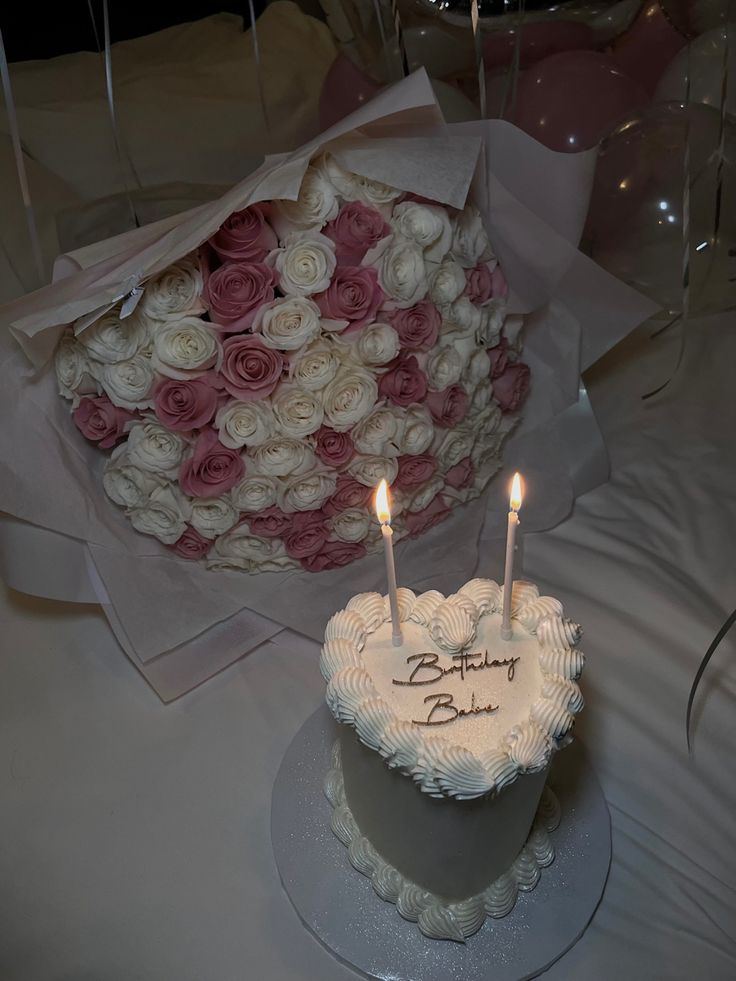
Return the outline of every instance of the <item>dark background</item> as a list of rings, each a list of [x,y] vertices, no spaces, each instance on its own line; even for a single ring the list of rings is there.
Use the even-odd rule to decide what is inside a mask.
[[[43,0],[0,0],[0,27],[8,61],[38,59],[83,50],[96,51],[97,47],[87,0],[58,0],[54,3]],[[175,24],[196,20],[223,11],[239,14],[248,26],[250,19],[248,2],[228,3],[223,0],[175,0],[108,0],[111,38],[113,42],[145,35]],[[91,0],[101,44],[103,42],[103,6],[101,0]],[[253,0],[257,17],[264,9],[266,0]]]

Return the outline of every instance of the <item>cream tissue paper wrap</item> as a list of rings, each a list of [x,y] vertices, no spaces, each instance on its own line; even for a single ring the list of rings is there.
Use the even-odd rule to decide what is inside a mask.
[[[505,447],[506,464],[523,470],[528,490],[523,517],[525,531],[543,530],[566,518],[575,496],[607,479],[607,457],[580,379],[581,373],[657,308],[609,275],[576,250],[587,211],[595,154],[564,155],[549,151],[506,122],[491,120],[445,126],[423,70],[379,94],[374,100],[295,152],[266,159],[260,168],[217,201],[57,259],[54,284],[0,309],[2,384],[0,388],[0,512],[0,574],[12,588],[51,598],[101,603],[122,648],[164,701],[176,698],[287,627],[319,640],[327,618],[356,592],[383,588],[383,563],[373,555],[353,564],[348,571],[265,573],[257,576],[211,571],[170,554],[159,542],[136,533],[101,490],[104,455],[80,436],[58,391],[51,356],[65,324],[84,327],[141,283],[202,243],[233,211],[272,197],[295,199],[310,157],[326,146],[347,169],[461,208],[469,195],[484,213],[487,230],[511,288],[509,312],[526,313],[524,358],[532,368],[532,388],[521,425]],[[488,556],[502,557],[507,491],[502,471],[479,500],[455,510],[449,519],[418,539],[399,544],[396,559],[402,585],[451,590],[477,570],[498,574]]]

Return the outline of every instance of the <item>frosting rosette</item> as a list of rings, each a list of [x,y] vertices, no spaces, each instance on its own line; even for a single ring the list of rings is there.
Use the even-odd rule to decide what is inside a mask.
[[[109,456],[103,469],[104,493],[125,512],[135,530],[158,539],[176,555],[217,570],[259,572],[292,568],[319,571],[339,567],[380,548],[381,538],[370,498],[382,477],[391,485],[395,541],[423,534],[479,493],[501,466],[502,442],[517,420],[529,390],[530,373],[521,356],[521,316],[506,314],[507,285],[479,211],[471,202],[460,210],[348,170],[337,150],[311,159],[291,199],[258,200],[232,212],[194,248],[137,285],[130,297],[66,326],[53,357],[59,392],[70,404],[72,420],[82,436]],[[294,521],[298,515],[310,515],[309,528]]]

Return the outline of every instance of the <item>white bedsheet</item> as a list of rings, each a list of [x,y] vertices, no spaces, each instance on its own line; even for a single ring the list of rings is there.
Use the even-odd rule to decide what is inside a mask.
[[[316,643],[285,632],[189,695],[165,708],[118,650],[99,611],[7,594],[2,601],[3,670],[0,691],[0,883],[0,978],[7,981],[346,981],[355,975],[332,959],[301,926],[281,888],[271,855],[269,833],[270,790],[283,753],[294,733],[323,698]],[[573,516],[551,532],[526,536],[524,572],[563,600],[570,614],[584,623],[588,660],[583,685],[588,704],[577,729],[592,757],[612,812],[614,859],[604,899],[583,939],[546,976],[557,981],[731,981],[736,975],[736,851],[734,847],[736,716],[736,634],[726,638],[707,672],[696,703],[694,755],[686,754],[684,722],[688,689],[701,655],[736,601],[736,498],[734,494],[736,410],[730,385],[736,347],[733,317],[723,316],[693,328],[682,372],[663,394],[645,403],[639,396],[663,381],[676,357],[677,334],[650,341],[642,330],[609,355],[588,381],[614,464],[611,482],[578,500]],[[452,589],[438,569],[435,585]]]

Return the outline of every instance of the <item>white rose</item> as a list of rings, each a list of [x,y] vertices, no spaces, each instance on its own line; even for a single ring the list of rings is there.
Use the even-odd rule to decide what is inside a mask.
[[[293,384],[285,383],[279,386],[271,401],[273,412],[284,433],[288,436],[300,438],[316,432],[320,427],[324,417],[324,413],[319,395],[313,392],[304,390]]]
[[[462,336],[470,336],[475,337],[481,329],[485,319],[483,310],[476,306],[465,295],[460,297],[443,309],[442,334],[456,334]]]
[[[450,257],[444,259],[436,269],[431,273],[429,281],[429,296],[434,303],[441,307],[447,306],[453,302],[462,294],[466,287],[466,278],[462,267]]]
[[[265,562],[272,561],[285,555],[282,543],[277,539],[268,539],[253,535],[250,530],[248,524],[244,522],[220,537],[215,541],[212,549],[208,556],[214,561],[219,559],[230,560],[233,567],[250,568],[250,563],[255,563],[256,567]],[[226,567],[225,563],[220,563],[219,568]],[[241,561],[246,564],[240,565]]]
[[[332,347],[323,340],[316,340],[290,358],[289,371],[289,378],[302,388],[311,391],[320,391],[335,377],[340,363]]]
[[[408,505],[408,510],[412,512],[420,512],[424,510],[444,487],[444,479],[436,474],[413,495]]]
[[[339,209],[335,187],[322,171],[315,167],[309,166],[302,181],[296,201],[281,199],[276,202],[278,214],[293,226],[304,229],[317,227],[321,228],[327,222],[335,218]]]
[[[404,192],[392,186],[363,176],[357,175],[357,199],[362,201],[384,212]]]
[[[165,320],[173,317],[177,319],[184,314],[197,315],[202,313],[207,309],[201,300],[203,281],[201,270],[196,255],[190,255],[180,260],[146,283],[139,305],[142,312],[152,319]]]
[[[372,367],[377,367],[387,364],[397,357],[400,351],[400,342],[398,334],[392,326],[381,323],[374,323],[363,328],[359,333],[354,347],[354,351],[359,363]]]
[[[488,379],[490,368],[490,358],[486,351],[482,349],[477,349],[471,355],[468,360],[465,368],[464,377],[471,386]]]
[[[260,475],[282,477],[305,473],[315,465],[315,456],[310,447],[303,441],[287,437],[274,437],[249,453],[249,458],[256,473]]]
[[[486,439],[499,430],[503,421],[503,416],[499,407],[495,402],[488,405],[478,413],[473,422],[473,428],[478,439]]]
[[[451,245],[453,234],[450,219],[445,209],[439,206],[429,206],[413,202],[404,202],[395,206],[391,221],[394,230],[404,237],[414,242],[424,250],[425,260],[440,261],[448,251]]]
[[[148,397],[154,384],[155,377],[150,357],[144,354],[138,354],[130,360],[109,365],[99,365],[97,375],[104,390],[115,405],[126,409],[133,410],[152,404]]]
[[[191,513],[191,508],[186,498],[171,484],[154,489],[148,499],[141,505],[128,510],[131,523],[137,531],[155,537],[164,544],[172,545],[179,539],[186,529],[187,521]]]
[[[395,444],[399,428],[399,423],[392,409],[385,407],[376,407],[370,414],[353,428],[350,434],[357,451],[366,455],[381,456],[398,456],[398,450]]]
[[[433,349],[428,356],[425,370],[430,390],[435,391],[442,391],[459,381],[464,366],[463,361],[457,350],[451,344]]]
[[[130,360],[148,342],[150,323],[144,315],[136,310],[123,320],[119,319],[119,307],[108,312],[81,332],[78,339],[91,359],[107,364]]]
[[[274,266],[279,275],[279,287],[286,295],[304,296],[324,291],[329,286],[336,267],[335,247],[333,242],[325,236],[317,232],[300,232],[288,235],[284,240],[283,247],[271,253],[267,261]]]
[[[471,454],[476,438],[475,433],[468,429],[447,430],[435,454],[437,458],[441,472],[446,472]]]
[[[505,325],[504,319],[506,307],[505,300],[491,300],[481,311],[481,324],[477,334],[478,342],[487,347],[493,347],[499,342],[501,330]],[[522,316],[514,319],[520,321],[519,330],[523,320]],[[507,321],[513,318],[505,318]]]
[[[231,503],[225,497],[204,499],[198,498],[192,499],[191,512],[191,524],[204,538],[213,539],[227,532],[237,523],[239,515]]]
[[[431,446],[434,436],[434,425],[428,409],[423,405],[413,404],[406,409],[403,419],[403,428],[399,438],[399,448],[401,454],[417,455],[425,452]]]
[[[182,380],[195,376],[216,365],[221,356],[221,347],[219,339],[206,322],[194,316],[187,316],[157,324],[152,329],[153,346],[151,358],[153,368],[161,374],[171,378]]]
[[[474,415],[483,411],[489,406],[492,398],[492,386],[490,381],[486,378],[481,380],[469,393],[470,397],[469,410],[470,414]]]
[[[363,541],[369,533],[372,522],[370,516],[364,511],[357,509],[348,509],[333,517],[330,523],[331,530],[335,537],[341,541],[351,543]]]
[[[374,377],[364,370],[346,365],[339,369],[335,377],[324,390],[323,399],[325,416],[332,427],[339,432],[348,430],[367,415],[376,403],[378,388]]]
[[[55,354],[55,367],[59,388],[59,394],[68,399],[72,399],[74,407],[79,403],[80,396],[85,395],[99,394],[98,384],[92,373],[85,349],[71,332],[67,332],[62,337]]]
[[[364,264],[375,264],[380,286],[399,308],[409,308],[424,298],[428,288],[424,259],[422,249],[414,243],[392,236],[385,239],[365,256]]]
[[[186,441],[179,435],[154,422],[133,424],[128,436],[127,447],[131,464],[143,470],[162,475],[172,480],[177,478],[183,454],[187,445]]]
[[[392,484],[398,474],[398,464],[395,458],[390,458],[374,456],[356,456],[347,470],[357,481],[365,486],[373,487],[385,478],[388,484]]]
[[[509,347],[518,354],[522,352],[523,344],[521,334],[524,321],[523,315],[508,315],[503,322],[503,332],[509,344]],[[505,302],[499,301],[499,315],[502,316],[505,311]],[[503,303],[503,311],[501,312],[500,305]]]
[[[452,250],[455,259],[465,268],[473,268],[480,260],[488,260],[494,256],[478,209],[471,205],[467,205],[464,209],[455,219],[453,231]]]
[[[278,487],[278,483],[275,478],[263,475],[258,475],[244,478],[231,492],[231,498],[236,508],[242,511],[256,513],[271,507],[276,503]]]
[[[302,296],[293,296],[275,300],[272,304],[260,308],[254,319],[253,330],[261,332],[261,339],[267,347],[279,350],[297,350],[320,334],[320,309],[314,302]]]
[[[479,442],[474,446],[471,457],[475,470],[474,485],[482,489],[502,466],[502,462],[498,440],[491,445],[485,445]]]
[[[126,444],[120,444],[113,451],[106,463],[103,478],[103,487],[108,497],[117,504],[126,508],[141,507],[148,499],[155,488],[164,486],[164,481],[153,474],[143,470],[131,463]]]
[[[227,447],[233,449],[245,446],[259,446],[274,435],[276,424],[269,404],[263,401],[249,402],[234,400],[227,403],[218,410],[215,420],[215,425],[218,430],[220,442]]]
[[[284,481],[279,490],[278,504],[282,511],[289,513],[308,511],[317,509],[334,493],[337,479],[337,472],[333,470],[323,470],[294,476]]]
[[[356,175],[342,167],[329,153],[325,153],[315,161],[315,165],[325,180],[329,181],[339,195],[347,201],[357,200],[359,196],[359,179]]]

